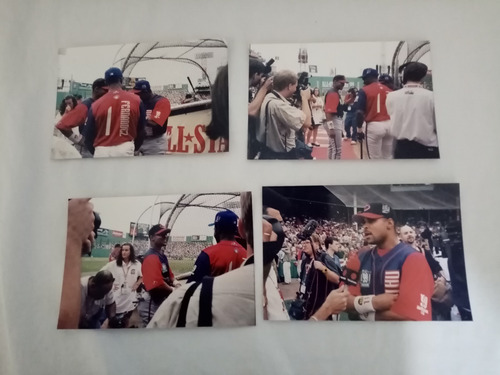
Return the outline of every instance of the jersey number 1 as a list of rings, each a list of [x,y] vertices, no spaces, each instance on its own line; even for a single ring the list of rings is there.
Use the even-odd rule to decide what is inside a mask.
[[[111,105],[108,109],[107,113],[106,122],[105,136],[109,136],[110,135],[111,125],[112,109]]]

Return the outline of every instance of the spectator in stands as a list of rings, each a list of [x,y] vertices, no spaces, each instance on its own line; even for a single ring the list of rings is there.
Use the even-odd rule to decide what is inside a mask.
[[[94,276],[81,277],[81,303],[79,328],[100,328],[106,317],[111,323],[116,317],[116,304],[114,300],[114,296],[112,290],[114,278],[110,271],[100,271]]]
[[[235,241],[235,236],[237,232],[237,226],[238,218],[236,214],[229,210],[216,213],[214,224],[209,224],[214,226],[214,234],[217,244],[204,249],[199,255],[195,263],[192,275],[188,278],[187,283],[192,281],[201,282],[204,276],[218,276],[237,268],[242,264],[247,257],[247,251]]]
[[[182,104],[190,103],[194,101],[193,95],[190,93],[188,93],[184,96],[186,97],[182,100]]]

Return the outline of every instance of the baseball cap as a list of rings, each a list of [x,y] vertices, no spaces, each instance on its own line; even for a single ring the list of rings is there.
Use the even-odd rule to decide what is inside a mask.
[[[380,82],[387,83],[393,83],[393,77],[392,77],[388,74],[382,74],[378,77],[378,81]]]
[[[345,77],[344,75],[336,75],[333,77],[333,81],[339,82],[348,83],[348,82]]]
[[[353,220],[358,222],[365,218],[369,219],[390,218],[394,218],[394,214],[392,208],[388,204],[378,203],[369,203],[364,207],[363,212],[353,215]]]
[[[362,76],[358,77],[363,79],[369,77],[378,77],[378,73],[376,69],[370,68],[365,68],[362,73]]]
[[[111,83],[115,83],[119,81],[119,80],[123,78],[123,76],[122,72],[119,68],[115,67],[112,67],[105,71],[105,80],[107,84]]]
[[[235,230],[236,232],[237,226],[238,216],[233,212],[229,210],[224,210],[226,211],[221,211],[216,214],[215,219],[213,223],[209,224],[209,226],[223,227],[231,229],[231,228]]]
[[[146,80],[140,80],[136,82],[132,90],[134,93],[138,93],[144,91],[150,92],[151,90],[150,83]]]
[[[160,224],[155,224],[157,225],[153,225],[148,232],[149,236],[158,235],[166,235],[171,232],[171,230]]]

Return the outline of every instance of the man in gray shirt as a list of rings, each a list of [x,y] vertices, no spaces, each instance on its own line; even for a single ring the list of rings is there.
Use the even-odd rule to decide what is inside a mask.
[[[311,127],[311,114],[309,106],[309,101],[311,94],[310,90],[301,90],[302,105],[301,109],[295,108],[289,103],[287,99],[292,97],[296,90],[297,86],[297,77],[295,73],[289,70],[284,70],[277,73],[274,77],[274,90],[266,95],[261,107],[260,116],[260,123],[257,129],[257,139],[268,148],[270,152],[261,153],[260,159],[296,159],[294,150],[296,146],[296,142],[295,132],[300,130],[302,131]]]

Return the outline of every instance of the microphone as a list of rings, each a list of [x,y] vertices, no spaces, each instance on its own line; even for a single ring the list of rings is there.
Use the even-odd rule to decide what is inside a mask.
[[[343,272],[343,276],[340,276],[340,280],[349,285],[356,286],[358,282],[359,277],[360,263],[358,256],[354,255],[348,260],[348,262],[349,268],[346,267]]]

